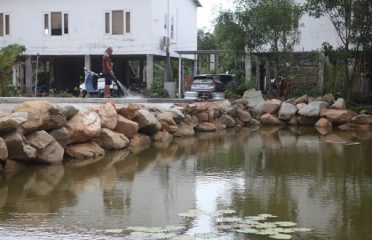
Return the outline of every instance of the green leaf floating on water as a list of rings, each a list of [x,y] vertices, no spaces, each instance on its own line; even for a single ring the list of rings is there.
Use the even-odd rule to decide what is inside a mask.
[[[220,236],[219,234],[212,232],[208,232],[210,233],[197,233],[193,235],[197,238],[209,239],[212,238],[216,238]]]
[[[143,238],[151,236],[151,233],[145,232],[132,232],[129,234],[133,237]]]
[[[177,234],[171,233],[157,233],[153,234],[150,236],[156,239],[169,239],[177,236],[175,235]]]
[[[232,214],[237,212],[235,210],[227,209],[224,209],[216,211],[217,213],[228,214]]]
[[[277,221],[279,222],[274,222],[277,226],[284,227],[292,227],[297,226],[297,223],[286,221]]]
[[[258,217],[271,218],[276,218],[279,217],[271,214],[270,214],[259,214]]]
[[[285,234],[277,234],[273,235],[268,236],[273,239],[291,239],[292,237],[291,235]]]
[[[257,234],[258,230],[251,228],[243,228],[238,230],[235,232],[241,233],[256,234]]]
[[[230,223],[235,222],[239,222],[243,221],[243,219],[238,217],[227,217],[225,218],[220,218],[216,219],[217,224],[218,223],[227,222],[232,222]]]
[[[125,230],[121,229],[107,229],[103,232],[106,233],[121,233]]]
[[[192,240],[196,239],[192,236],[184,235],[180,236],[176,236],[171,239],[172,240]]]
[[[292,228],[292,230],[294,230],[296,232],[306,232],[313,231],[311,229],[307,228]]]

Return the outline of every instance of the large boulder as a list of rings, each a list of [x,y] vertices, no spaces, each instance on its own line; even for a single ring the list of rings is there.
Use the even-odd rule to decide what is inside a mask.
[[[76,144],[72,145],[68,145],[65,150],[66,155],[71,158],[82,159],[96,158],[104,155],[105,154],[105,150],[100,147],[97,143],[93,142],[88,142],[90,143]]]
[[[372,125],[372,115],[360,114],[358,115],[357,115],[353,117],[352,116],[351,122],[352,124],[363,125]]]
[[[209,113],[207,112],[198,112],[200,113],[196,113],[195,116],[198,118],[199,122],[209,122],[210,118],[209,120]]]
[[[28,112],[16,112],[6,116],[0,117],[0,133],[7,132],[8,132],[15,129],[17,127],[28,120]]]
[[[316,122],[315,126],[319,128],[332,128],[332,124],[328,119],[324,118],[321,118]]]
[[[173,135],[166,131],[159,131],[155,133],[152,137],[152,139],[156,142],[171,142],[173,139]]]
[[[69,133],[70,137],[70,143],[81,143],[86,142],[95,137],[99,135],[101,128],[101,119],[98,114],[94,111],[89,111],[82,114],[78,114],[73,117],[67,122],[66,127]]]
[[[307,104],[308,102],[308,96],[306,95],[304,95],[300,97],[295,100],[295,103],[296,105],[302,103]]]
[[[121,115],[130,120],[134,120],[138,115],[138,113],[137,111],[141,109],[140,105],[136,104],[130,104],[127,106],[123,107],[119,109],[118,110],[117,112]]]
[[[302,108],[298,111],[299,114],[306,117],[318,117],[320,113],[320,110],[323,109],[327,108],[329,105],[329,103],[321,101],[313,101],[306,106]]]
[[[162,129],[164,129],[170,133],[172,133],[172,134],[176,132],[178,127],[176,122],[174,120],[172,112],[164,112],[159,116],[158,120],[160,123],[162,127]]]
[[[70,143],[69,141],[70,137],[67,128],[63,127],[62,128],[56,129],[53,130],[48,133],[64,148]]]
[[[60,144],[49,134],[46,131],[42,130],[43,131],[39,131],[33,132],[25,136],[26,139],[28,144],[29,144],[37,150],[36,157],[36,161],[53,164],[57,164],[62,162],[64,154],[64,150]]]
[[[187,137],[194,136],[195,134],[194,127],[192,125],[184,123],[180,123],[179,125],[178,123],[178,128],[176,132],[173,135],[176,137]]]
[[[231,116],[224,114],[226,115],[222,115],[218,120],[218,121],[226,126],[226,128],[231,128],[235,127],[235,121]]]
[[[100,117],[101,119],[101,124],[103,128],[108,128],[112,130],[113,130],[116,128],[118,119],[118,115],[115,108],[114,107],[111,103],[105,103],[107,104],[102,104],[94,108],[94,111],[96,111]]]
[[[299,125],[304,125],[308,126],[313,125],[317,122],[318,118],[319,117],[310,117],[302,116],[298,116],[297,119]]]
[[[248,101],[248,106],[251,108],[253,108],[259,111],[262,111],[262,106],[264,102],[264,100],[261,91],[257,91],[254,89],[250,89],[245,92],[242,98],[243,99]]]
[[[161,128],[161,125],[153,114],[148,111],[144,109],[143,109],[136,111],[138,112],[138,116],[135,119],[135,120],[139,125],[139,131],[145,134],[150,135],[151,135],[157,131]]]
[[[279,112],[279,116],[278,114],[279,119],[284,120],[289,120],[293,118],[296,115],[297,111],[298,111],[296,106],[290,103],[284,102],[281,105]]]
[[[252,118],[251,114],[247,111],[243,110],[245,109],[237,108],[236,111],[237,116],[244,124],[248,124],[251,120]]]
[[[69,105],[65,106],[60,106],[58,105],[57,107],[60,112],[67,118],[65,119],[69,119],[74,116],[79,112],[79,110],[73,106]]]
[[[320,112],[320,116],[323,117],[324,117],[330,121],[334,124],[342,124],[350,122],[350,120],[357,114],[354,112],[349,110],[345,110],[327,109],[322,109]]]
[[[23,127],[25,133],[27,133],[38,130],[49,130],[63,127],[66,123],[66,117],[60,111],[58,107],[52,104],[47,101],[28,101],[17,105],[13,110],[13,112],[28,112],[28,117],[27,121],[22,124],[22,129]]]
[[[328,108],[332,109],[343,110],[346,108],[346,104],[344,99],[343,98],[339,98]]]
[[[332,105],[334,102],[334,96],[331,94],[326,94],[326,95],[318,97],[314,100],[319,101],[321,101],[329,103],[329,105]]]
[[[180,123],[181,122],[185,119],[185,115],[183,113],[180,109],[176,107],[173,107],[168,110],[167,111],[167,112],[171,112],[173,116],[173,118],[176,123]]]
[[[201,122],[203,123],[199,123],[199,124],[196,128],[197,131],[202,132],[212,132],[216,131],[216,128],[214,124],[209,122]]]
[[[26,161],[30,161],[36,158],[37,152],[37,150],[26,142],[26,140],[22,133],[21,129],[16,129],[8,133],[3,137],[8,149],[8,158],[10,159]]]
[[[265,125],[286,125],[285,123],[278,118],[269,113],[267,113],[261,116],[261,122]]]
[[[6,160],[8,157],[8,150],[6,144],[6,143],[3,138],[0,137],[0,161],[2,160]]]
[[[99,137],[96,138],[96,142],[103,148],[107,150],[116,150],[125,148],[129,144],[129,140],[124,134],[118,133],[115,132],[107,128],[102,128]]]
[[[199,120],[196,116],[192,116],[188,115],[189,116],[186,116],[184,123],[185,123],[193,127],[194,128],[199,124]]]
[[[280,107],[282,103],[281,100],[277,99],[272,99],[264,102],[262,106],[262,112],[264,113],[268,113],[273,114],[277,112]]]
[[[126,137],[130,139],[134,137],[138,132],[139,126],[137,122],[130,120],[120,115],[118,117],[117,125],[115,129],[115,132],[121,133],[125,135]]]

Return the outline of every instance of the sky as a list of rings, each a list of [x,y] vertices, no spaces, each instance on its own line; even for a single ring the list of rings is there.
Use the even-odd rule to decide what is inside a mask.
[[[220,8],[225,9],[231,8],[232,6],[232,1],[234,0],[199,0],[202,6],[202,7],[198,8],[197,17],[197,27],[200,28],[205,28],[209,32],[212,28],[212,23],[214,19],[217,15],[217,13]]]

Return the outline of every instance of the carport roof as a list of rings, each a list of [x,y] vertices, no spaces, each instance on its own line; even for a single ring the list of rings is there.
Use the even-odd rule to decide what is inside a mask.
[[[186,50],[184,51],[175,51],[176,53],[181,54],[218,54],[222,52],[221,50]]]

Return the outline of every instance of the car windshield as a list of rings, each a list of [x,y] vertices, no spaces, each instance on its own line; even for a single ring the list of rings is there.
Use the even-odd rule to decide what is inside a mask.
[[[194,83],[211,83],[212,81],[212,79],[194,79]]]

